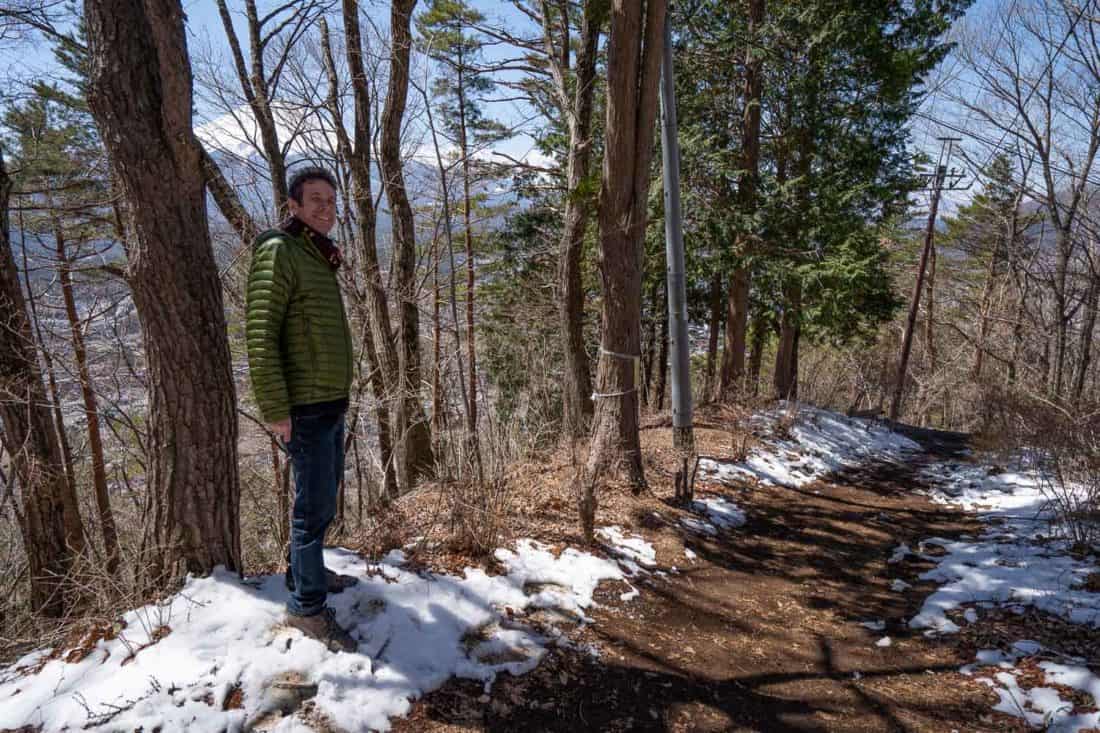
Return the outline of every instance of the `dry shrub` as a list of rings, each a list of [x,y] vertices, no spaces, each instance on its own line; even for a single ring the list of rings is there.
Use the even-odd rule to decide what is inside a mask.
[[[154,639],[153,643],[172,626],[171,590],[154,590],[149,584],[149,570],[136,555],[125,557],[120,572],[111,575],[96,558],[85,555],[76,558],[64,583],[73,600],[69,614],[61,618],[45,617],[24,606],[5,619],[0,640],[0,664],[7,663],[34,649],[49,648],[53,650],[46,659],[63,657],[68,661],[78,661],[101,639],[119,638],[132,655],[144,647],[128,642],[138,629]],[[124,614],[134,611],[131,629],[122,619]]]
[[[1042,396],[1023,393],[1001,393],[996,402],[997,408],[990,421],[990,429],[982,439],[985,444],[1022,454],[1036,473],[1057,529],[1081,550],[1100,545],[1100,403],[1081,402],[1074,404],[1056,402]]]
[[[473,479],[460,480],[444,486],[442,495],[446,507],[449,524],[448,544],[452,550],[480,557],[486,556],[502,545],[505,540],[507,521],[511,508],[508,481],[502,474],[497,473],[480,481]]]

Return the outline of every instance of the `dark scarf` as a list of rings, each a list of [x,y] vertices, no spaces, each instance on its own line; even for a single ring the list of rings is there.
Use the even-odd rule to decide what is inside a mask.
[[[280,229],[290,235],[304,238],[313,244],[328,263],[332,270],[337,271],[342,263],[342,256],[339,249],[330,238],[315,231],[295,216],[290,216],[280,225]]]

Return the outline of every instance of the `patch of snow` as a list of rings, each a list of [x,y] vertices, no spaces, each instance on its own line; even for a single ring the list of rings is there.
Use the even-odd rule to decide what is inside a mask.
[[[277,675],[295,672],[316,686],[315,707],[338,728],[350,730],[389,730],[391,717],[406,715],[412,701],[454,677],[479,680],[488,688],[499,673],[523,674],[537,666],[550,639],[509,618],[508,609],[552,608],[582,619],[600,581],[626,579],[617,563],[569,548],[556,557],[549,548],[532,540],[521,540],[514,549],[495,552],[507,574],[493,577],[479,569],[467,568],[463,577],[411,572],[400,567],[405,554],[394,550],[380,563],[369,563],[345,550],[325,550],[327,567],[359,579],[359,583],[329,599],[338,619],[359,642],[359,652],[336,654],[284,625],[287,592],[281,574],[243,581],[221,568],[206,578],[189,578],[180,592],[165,601],[126,613],[124,631],[115,639],[99,641],[83,660],[69,664],[62,657],[48,661],[34,674],[15,671],[43,661],[43,651],[32,653],[0,673],[0,728],[39,726],[46,730],[77,729],[108,715],[111,730],[151,729],[202,731],[240,730],[258,710],[265,689]],[[243,692],[243,709],[222,710],[222,702],[234,688]],[[306,729],[302,720],[285,719],[279,729]],[[171,631],[153,643],[161,626]]]
[[[656,554],[653,545],[640,536],[627,536],[620,527],[613,525],[597,529],[596,534],[608,542],[613,553],[620,557],[625,558],[633,570],[640,564],[650,569],[656,565]]]
[[[1061,617],[1073,623],[1100,628],[1100,594],[1084,590],[1082,580],[1097,570],[1095,558],[1078,559],[1070,555],[1068,541],[1051,537],[1051,524],[1044,495],[1033,472],[1003,472],[984,466],[948,462],[925,466],[920,475],[934,486],[927,492],[933,501],[975,512],[987,525],[980,538],[968,537],[953,541],[936,538],[923,543],[941,546],[946,552],[924,577],[944,584],[926,599],[919,614],[910,621],[911,626],[945,634],[959,628],[944,613],[963,605],[987,608],[998,606],[1022,615],[1029,606]],[[990,686],[1000,699],[994,709],[1023,719],[1031,726],[1064,733],[1100,728],[1100,712],[1074,713],[1074,702],[1063,700],[1056,688],[1043,686],[1027,689],[1020,688],[1016,661],[1023,657],[1032,657],[1043,651],[1043,646],[1035,640],[1018,640],[1009,651],[979,650],[975,663],[964,666],[961,671],[971,676],[981,667],[995,667],[993,677],[979,680]],[[1094,699],[1091,707],[1100,707],[1100,679],[1088,667],[1041,661],[1045,685],[1059,685],[1083,691]],[[966,607],[964,617],[969,624],[980,619],[974,607]]]
[[[891,584],[892,591],[897,592],[902,592],[913,586],[901,579],[894,579]]]
[[[872,631],[881,631],[885,629],[885,621],[878,619],[860,622],[860,625]]]
[[[1048,528],[1048,518],[1043,510],[1044,498],[1036,480],[1021,474],[1009,473],[992,474],[984,467],[939,463],[926,469],[926,477],[938,476],[941,482],[930,492],[933,500],[977,511],[981,519],[990,524],[980,538],[952,540],[932,538],[922,544],[941,546],[946,554],[936,559],[937,566],[921,575],[922,579],[938,581],[942,585],[926,599],[919,614],[910,621],[910,627],[941,633],[955,633],[959,627],[944,614],[961,606],[984,602],[1004,606],[1023,614],[1028,605],[1079,624],[1100,627],[1100,594],[1089,592],[1080,587],[1087,576],[1098,569],[1093,562],[1078,560],[1068,554],[1069,544],[1062,540],[1035,541]],[[955,487],[945,494],[941,486]]]
[[[983,516],[1001,516],[1034,518],[1041,513],[1044,499],[1034,477],[1025,473],[1011,472],[999,472],[988,466],[954,462],[927,464],[917,474],[934,487],[923,492],[935,503],[958,506],[968,511],[982,510]]]
[[[734,502],[723,496],[715,496],[693,501],[692,506],[693,510],[706,516],[709,522],[721,530],[739,527],[745,524],[747,520],[744,512]]]
[[[697,555],[694,551],[689,548],[685,547],[684,552],[686,557],[693,562],[697,559]]]
[[[694,533],[715,536],[721,531],[739,527],[745,524],[747,520],[745,513],[735,502],[727,497],[719,495],[714,495],[692,501],[690,509],[701,518],[688,517],[679,519],[682,525]]]
[[[877,641],[876,644],[877,647],[884,648],[892,646],[892,639],[889,637],[883,637]]]
[[[801,487],[832,473],[872,460],[899,460],[921,449],[917,443],[888,429],[885,425],[871,420],[846,417],[833,412],[801,404],[781,403],[779,407],[752,418],[760,432],[771,432],[793,409],[797,413],[788,438],[765,438],[762,445],[753,449],[743,463],[736,463],[703,459],[699,465],[705,476],[718,482],[733,483],[747,479],[756,479],[760,484]]]
[[[703,534],[711,536],[716,536],[719,529],[709,522],[690,517],[680,518],[680,523],[689,530],[698,534]]]
[[[977,680],[990,686],[1000,699],[993,709],[1023,719],[1031,726],[1044,728],[1050,733],[1076,733],[1083,730],[1091,730],[1100,725],[1100,712],[1073,713],[1074,703],[1062,699],[1058,690],[1052,687],[1038,687],[1027,689],[1020,687],[1018,677],[1019,672],[1003,656],[988,651],[979,653],[978,663],[984,666],[995,666],[1000,670],[991,677]],[[1100,679],[1086,667],[1064,665],[1051,662],[1042,662],[1039,666],[1044,672],[1044,682],[1049,685],[1058,685],[1082,691],[1093,698],[1093,707],[1100,706]],[[1006,657],[1014,661],[1016,657]]]

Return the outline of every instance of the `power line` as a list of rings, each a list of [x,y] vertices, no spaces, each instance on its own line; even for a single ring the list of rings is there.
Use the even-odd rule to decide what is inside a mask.
[[[1071,23],[1058,47],[1048,60],[1044,71],[1035,77],[1027,96],[1019,106],[1014,114],[1011,122],[1004,129],[997,147],[1002,146],[1009,131],[1018,119],[1022,109],[1027,106],[1039,86],[1040,80],[1047,74],[1053,74],[1053,65],[1061,54],[1069,38],[1074,34],[1077,25],[1083,16],[1086,5],[1083,1],[1077,15]],[[1005,17],[1001,35],[994,48],[998,48],[1011,19],[1011,15],[1016,5],[1016,0],[1013,0],[1013,4]],[[977,171],[978,175],[990,165],[995,154],[995,150],[990,153],[985,163]],[[987,76],[996,56],[994,52],[991,56],[986,72]],[[974,108],[970,105],[966,105],[969,112]],[[1011,151],[1019,154],[1018,150]]]
[[[913,115],[922,117],[958,134],[963,135],[998,150],[1015,154],[1024,155],[1030,162],[1043,162],[1033,154],[1025,154],[1016,148],[1011,148],[980,134],[916,110]],[[1079,174],[1050,162],[1046,164],[1051,170],[1074,178]],[[1083,180],[1095,186],[1100,187],[1100,180],[1089,177],[1082,172]]]

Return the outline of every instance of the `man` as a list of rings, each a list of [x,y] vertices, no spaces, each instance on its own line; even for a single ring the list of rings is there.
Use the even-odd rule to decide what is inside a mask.
[[[328,237],[336,218],[336,180],[326,170],[310,167],[297,172],[288,183],[290,217],[277,229],[262,233],[255,242],[248,284],[246,329],[249,366],[254,396],[267,428],[281,440],[290,454],[296,481],[286,582],[291,594],[288,604],[288,624],[336,651],[354,651],[358,644],[337,622],[326,602],[328,592],[338,592],[355,580],[326,571],[323,564],[324,534],[335,515],[338,486],[343,473],[344,418],[352,379],[352,342],[336,274],[341,264],[340,251]]]

